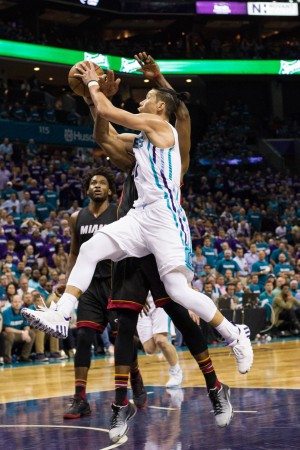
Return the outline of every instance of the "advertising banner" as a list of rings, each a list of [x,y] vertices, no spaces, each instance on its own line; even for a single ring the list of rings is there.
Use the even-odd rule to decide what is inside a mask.
[[[196,1],[196,14],[206,14],[227,15],[247,15],[247,2],[238,2],[206,1]]]

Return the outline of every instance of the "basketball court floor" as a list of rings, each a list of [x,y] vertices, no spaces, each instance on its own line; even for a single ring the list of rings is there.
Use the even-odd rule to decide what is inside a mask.
[[[73,420],[63,420],[63,412],[74,392],[73,362],[14,364],[0,369],[0,448],[4,450],[105,450],[117,448],[124,450],[286,450],[300,449],[300,339],[285,340],[280,340],[264,344],[254,344],[255,361],[251,372],[246,375],[238,374],[233,356],[229,356],[228,349],[221,347],[209,348],[219,379],[231,387],[231,400],[235,412],[230,426],[223,429],[216,428],[210,402],[204,386],[203,378],[190,354],[186,350],[178,353],[185,377],[181,389],[169,390],[163,387],[168,378],[167,365],[161,356],[140,356],[140,366],[148,393],[148,403],[129,423],[129,434],[120,442],[112,444],[108,437],[111,403],[114,398],[113,387],[113,358],[104,357],[93,359],[88,384],[88,397],[92,410],[91,416]]]

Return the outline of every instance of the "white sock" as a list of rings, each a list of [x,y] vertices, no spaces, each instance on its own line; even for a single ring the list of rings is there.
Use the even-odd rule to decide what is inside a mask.
[[[237,327],[226,319],[227,318],[224,318],[220,325],[216,327],[216,329],[221,335],[225,340],[228,343],[230,343],[237,339],[239,335],[239,331]]]
[[[170,370],[173,372],[177,372],[181,370],[179,363],[175,363],[177,364],[173,366],[170,366]]]
[[[57,307],[56,309],[63,314],[65,318],[69,318],[74,310],[76,305],[77,299],[74,295],[68,293],[64,293],[57,303],[56,305]]]

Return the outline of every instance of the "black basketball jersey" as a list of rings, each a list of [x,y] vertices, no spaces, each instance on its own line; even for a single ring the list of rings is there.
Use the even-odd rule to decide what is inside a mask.
[[[116,206],[110,204],[106,210],[97,218],[94,217],[87,207],[81,209],[78,215],[76,225],[76,231],[78,238],[80,246],[94,235],[94,233],[101,229],[104,226],[113,222],[117,220],[117,210]],[[94,274],[94,277],[101,278],[106,278],[111,277],[111,260],[103,260],[97,264]]]
[[[134,176],[133,174],[129,174],[126,179],[123,186],[122,195],[120,201],[120,203],[118,209],[118,219],[125,216],[129,211],[132,207],[134,202],[138,197],[138,195],[136,187],[134,181]]]

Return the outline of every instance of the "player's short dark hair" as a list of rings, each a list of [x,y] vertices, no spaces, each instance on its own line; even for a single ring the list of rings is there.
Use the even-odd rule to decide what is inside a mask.
[[[82,180],[82,188],[84,193],[86,194],[89,188],[92,178],[99,175],[104,177],[108,180],[109,188],[113,195],[116,191],[115,181],[115,177],[112,171],[108,168],[103,166],[99,166],[99,167],[90,170],[85,173]]]
[[[157,99],[165,102],[166,106],[166,114],[170,117],[176,112],[180,104],[180,101],[186,102],[190,99],[190,94],[187,92],[183,92],[179,93],[171,89],[167,88],[155,88],[156,94]]]

